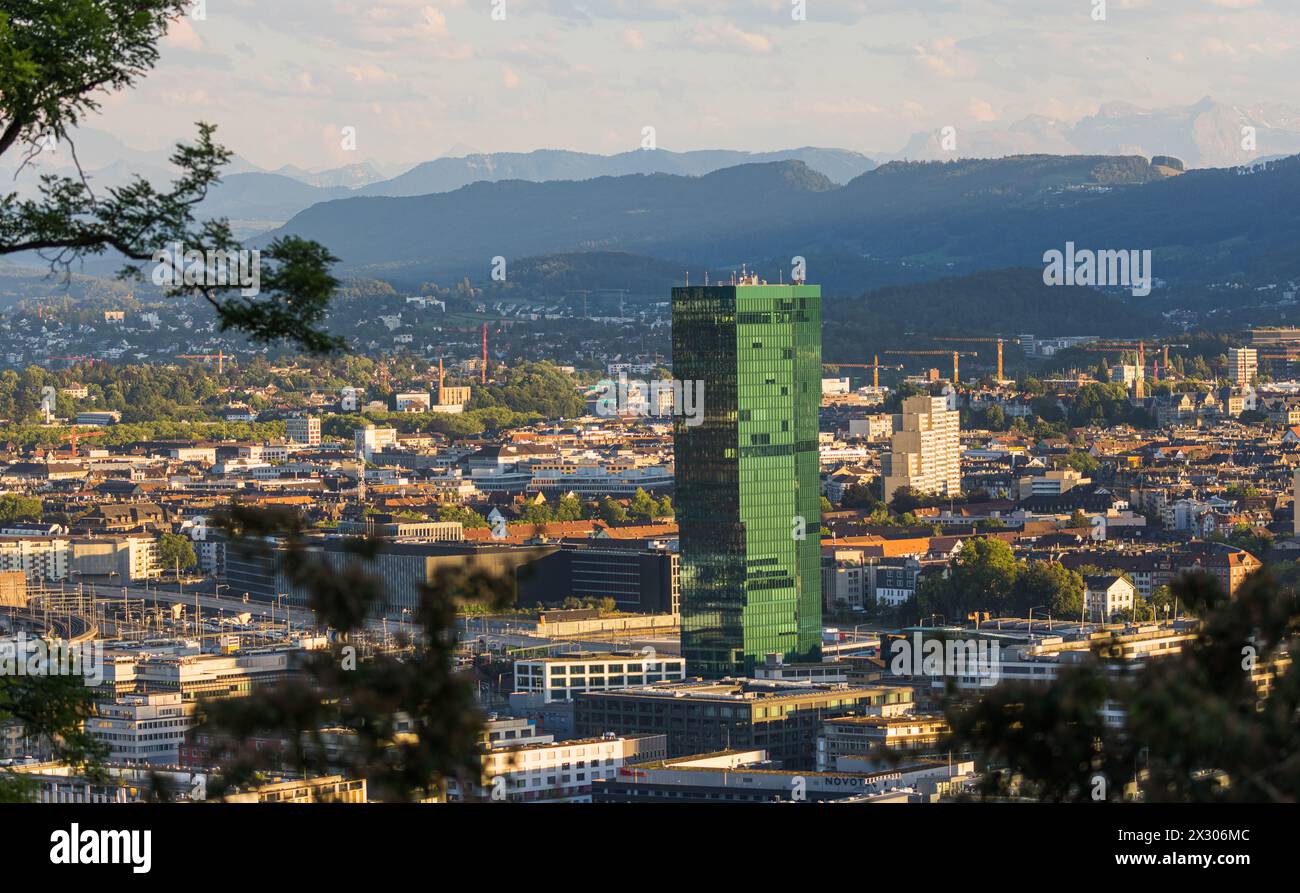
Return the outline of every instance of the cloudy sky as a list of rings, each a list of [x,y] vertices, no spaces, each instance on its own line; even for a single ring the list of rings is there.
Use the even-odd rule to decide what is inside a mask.
[[[804,0],[806,19],[795,20],[796,0],[206,0],[205,18],[182,20],[166,38],[161,65],[136,89],[108,100],[96,126],[141,149],[156,149],[192,134],[195,119],[215,121],[223,142],[259,166],[324,168],[371,159],[393,164],[418,162],[448,153],[564,148],[606,153],[638,148],[643,127],[654,126],[661,149],[732,148],[767,150],[814,145],[893,153],[918,131],[1010,123],[1032,112],[1072,122],[1114,99],[1152,108],[1190,104],[1206,96],[1243,105],[1278,103],[1300,107],[1300,3],[1295,0],[1107,0],[1104,22],[1093,20],[1097,0]],[[356,152],[345,151],[340,134],[343,127],[356,127]]]

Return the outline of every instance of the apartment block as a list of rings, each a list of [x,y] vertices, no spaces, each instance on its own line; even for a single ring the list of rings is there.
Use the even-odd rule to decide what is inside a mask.
[[[68,539],[56,537],[0,537],[0,571],[13,571],[22,572],[29,582],[45,580],[66,580],[68,575],[71,544]]]
[[[1228,378],[1238,387],[1250,385],[1258,372],[1258,353],[1254,348],[1230,348],[1228,352]]]
[[[955,496],[961,493],[960,448],[960,413],[948,410],[945,398],[920,395],[904,400],[902,415],[896,418],[890,452],[882,455],[883,498],[888,502],[900,488],[911,488],[928,495]]]

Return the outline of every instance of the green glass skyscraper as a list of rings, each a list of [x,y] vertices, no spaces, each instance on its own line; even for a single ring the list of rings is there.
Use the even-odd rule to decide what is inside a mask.
[[[688,673],[712,678],[748,674],[772,652],[790,661],[817,660],[820,652],[821,615],[818,427],[821,396],[820,286],[764,284],[748,276],[735,284],[673,289],[673,375],[685,389],[702,381],[702,420],[675,414],[675,499],[681,549],[682,645]]]

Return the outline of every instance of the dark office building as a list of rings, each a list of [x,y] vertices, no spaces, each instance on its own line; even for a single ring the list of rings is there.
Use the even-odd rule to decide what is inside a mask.
[[[818,424],[821,395],[820,287],[803,285],[767,285],[748,277],[729,285],[673,289],[673,373],[685,391],[702,381],[703,422],[684,414],[674,415],[676,508],[681,547],[682,646],[689,673],[709,678],[748,674],[771,652],[795,663],[819,658],[821,617]]]
[[[762,749],[787,768],[812,768],[815,764],[816,739],[826,718],[862,713],[910,694],[890,687],[862,688],[735,679],[726,679],[711,683],[697,680],[602,692],[575,695],[575,733],[580,737],[598,736],[606,732],[667,734],[670,758],[734,749]]]
[[[287,585],[279,571],[278,553],[282,547],[276,541],[260,541],[256,542],[230,542],[227,547],[223,583],[229,587],[228,595],[238,598],[248,595],[250,601],[263,602],[274,602],[278,594],[287,591]]]
[[[536,547],[460,542],[389,542],[367,569],[382,582],[386,600],[376,611],[393,613],[405,608],[413,609],[418,605],[421,586],[433,581],[444,568],[479,568],[515,581],[529,577],[522,569],[555,552],[555,546]],[[291,585],[281,568],[282,545],[273,544],[265,554],[244,555],[240,546],[231,545],[226,557],[226,580],[231,595],[239,597],[248,592],[251,601],[274,601],[279,593],[286,593],[289,604],[306,605],[309,597],[306,591]],[[362,560],[347,551],[345,538],[331,538],[310,545],[310,552],[332,568],[339,569]]]
[[[620,548],[616,546],[582,545],[566,547],[518,570],[518,603],[529,606],[561,604],[567,598],[612,598],[621,612],[678,614],[678,557],[676,553],[661,550]]]

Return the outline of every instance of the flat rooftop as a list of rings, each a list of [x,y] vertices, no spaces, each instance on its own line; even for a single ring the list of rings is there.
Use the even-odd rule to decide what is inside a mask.
[[[892,689],[888,686],[853,686],[849,684],[749,679],[725,679],[709,681],[697,679],[630,687],[598,693],[586,692],[581,696],[624,697],[647,697],[669,699],[713,700],[735,702],[749,702],[767,699],[881,694]]]

